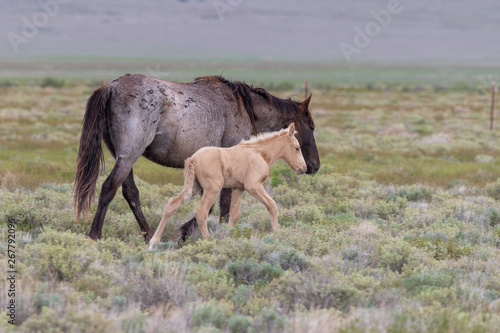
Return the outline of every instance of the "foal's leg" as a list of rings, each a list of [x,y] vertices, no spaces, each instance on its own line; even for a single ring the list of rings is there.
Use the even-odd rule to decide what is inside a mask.
[[[153,232],[149,226],[142,212],[138,188],[137,187],[134,181],[133,173],[133,169],[132,169],[122,185],[122,192],[124,197],[128,203],[137,221],[146,241],[149,241],[153,235]]]
[[[167,222],[170,217],[180,206],[184,202],[183,197],[183,190],[178,196],[170,198],[167,203],[164,209],[161,221],[159,225],[149,243],[149,249],[151,250],[153,247],[153,245],[159,242],[166,226]]]
[[[203,193],[202,197],[196,209],[195,214],[196,219],[202,235],[205,238],[210,236],[207,226],[207,220],[208,214],[210,209],[214,203],[220,190],[207,190],[205,189]]]
[[[232,199],[231,189],[223,189],[220,193],[220,222],[229,222],[230,210],[230,206]],[[198,227],[196,217],[194,217],[185,223],[179,228],[180,232],[180,240],[185,241],[187,237],[193,233],[196,229]],[[213,208],[213,206],[211,206],[210,213]]]
[[[278,229],[277,209],[275,201],[268,195],[263,186],[262,183],[259,183],[254,186],[245,189],[248,191],[248,192],[264,204],[271,216],[272,227],[274,231]]]
[[[239,189],[233,189],[232,193],[230,210],[229,213],[229,224],[232,228],[234,226],[236,222],[240,215],[241,200],[244,191]]]

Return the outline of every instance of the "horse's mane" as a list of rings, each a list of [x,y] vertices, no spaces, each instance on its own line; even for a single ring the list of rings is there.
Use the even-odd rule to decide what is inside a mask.
[[[303,122],[302,112],[309,112],[309,110],[301,110],[301,103],[293,100],[289,98],[285,99],[280,98],[273,95],[263,88],[255,87],[240,81],[230,81],[221,76],[204,76],[195,78],[194,82],[201,81],[210,81],[222,83],[231,89],[233,94],[236,99],[241,101],[254,129],[254,134],[257,134],[255,122],[259,119],[254,109],[254,105],[251,93],[261,96],[279,111],[284,119],[287,120],[291,118],[300,129]],[[307,125],[312,128],[316,127],[312,118],[309,114]],[[240,108],[240,104],[238,102],[238,108]]]

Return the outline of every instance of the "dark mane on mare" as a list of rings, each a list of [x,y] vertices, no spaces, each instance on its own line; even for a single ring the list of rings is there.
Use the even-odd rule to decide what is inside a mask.
[[[257,121],[258,117],[254,110],[254,105],[251,93],[259,95],[269,102],[273,106],[280,111],[285,120],[292,119],[299,128],[302,126],[303,120],[302,114],[306,112],[308,113],[306,114],[308,121],[307,125],[314,129],[315,125],[311,116],[310,115],[309,110],[301,110],[301,102],[296,102],[289,98],[285,99],[280,98],[273,95],[263,88],[257,88],[240,81],[230,81],[221,76],[205,76],[195,78],[194,82],[199,81],[214,81],[222,83],[231,89],[236,100],[241,100],[254,129],[254,134],[257,134],[255,122]]]

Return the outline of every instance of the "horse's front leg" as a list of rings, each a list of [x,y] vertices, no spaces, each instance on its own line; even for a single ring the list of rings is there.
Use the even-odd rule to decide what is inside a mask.
[[[240,215],[241,199],[242,201],[243,190],[238,189],[234,189],[233,193],[232,194],[230,212],[229,217],[229,225],[233,228],[235,224]]]
[[[231,206],[232,190],[231,188],[223,188],[220,194],[220,218],[219,222],[221,223],[223,222],[227,223],[229,220],[230,210]]]

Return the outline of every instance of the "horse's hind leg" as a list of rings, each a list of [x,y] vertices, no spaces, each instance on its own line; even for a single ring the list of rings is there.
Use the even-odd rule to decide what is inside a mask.
[[[128,203],[137,221],[147,243],[153,235],[153,232],[149,226],[143,214],[140,201],[139,192],[137,187],[134,181],[133,173],[133,169],[131,169],[130,172],[125,180],[122,185],[122,192],[124,197]]]
[[[109,205],[115,195],[117,190],[130,173],[133,164],[135,160],[131,163],[119,159],[116,163],[112,171],[103,184],[99,198],[98,208],[91,227],[89,234],[90,237],[95,240],[101,238],[103,224],[105,215]]]

